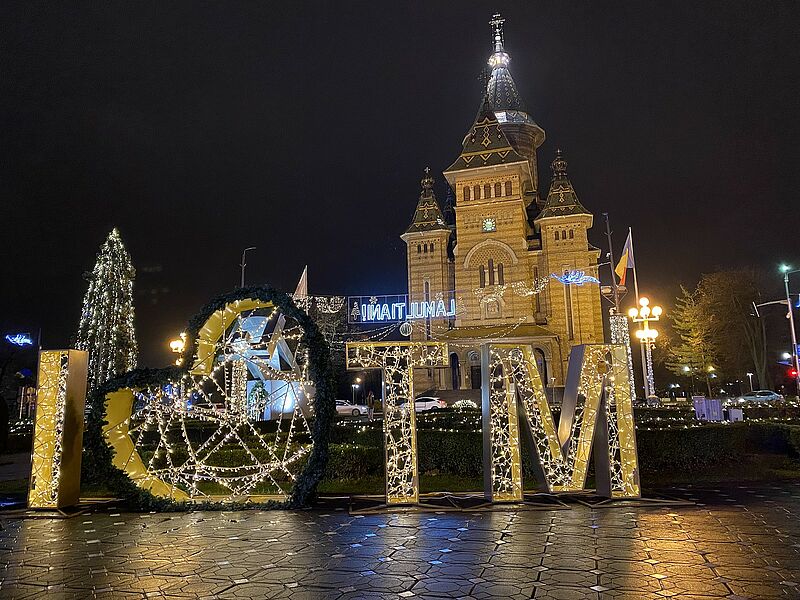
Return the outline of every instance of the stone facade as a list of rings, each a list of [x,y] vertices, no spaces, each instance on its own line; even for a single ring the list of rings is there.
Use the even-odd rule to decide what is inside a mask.
[[[502,19],[492,20],[494,51],[488,60],[492,70],[478,115],[463,142],[461,154],[444,174],[455,198],[455,219],[447,223],[433,191],[433,181],[427,169],[414,219],[402,238],[407,244],[409,296],[412,302],[454,296],[457,303],[457,317],[433,319],[415,323],[411,339],[448,341],[451,346],[451,369],[418,373],[415,377],[415,391],[480,388],[478,349],[481,342],[498,339],[531,344],[540,363],[540,370],[551,387],[562,387],[570,348],[576,344],[604,342],[599,286],[595,283],[565,284],[551,276],[580,271],[596,279],[599,250],[590,245],[587,235],[594,218],[580,203],[567,174],[567,164],[559,152],[552,164],[552,183],[544,201],[540,200],[537,173],[537,151],[546,135],[527,113],[508,69],[510,58],[503,48]]]

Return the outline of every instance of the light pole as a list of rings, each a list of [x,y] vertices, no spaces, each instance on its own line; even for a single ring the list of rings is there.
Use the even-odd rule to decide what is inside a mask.
[[[257,247],[248,247],[243,250],[242,255],[240,266],[241,268],[241,283],[240,287],[245,287],[245,277],[246,257],[246,253],[251,250],[255,250]]]
[[[753,379],[752,379],[754,374],[751,372],[749,372],[745,374],[748,376],[749,380],[750,391],[752,392],[754,388],[753,387]]]
[[[356,402],[355,399],[356,390],[360,387],[359,386],[358,384],[351,384],[352,392],[352,404],[354,404],[354,406]]]
[[[655,395],[655,390],[652,357],[652,347],[658,335],[657,330],[649,326],[651,321],[658,321],[663,311],[660,306],[649,307],[649,298],[643,297],[639,301],[640,308],[634,308],[629,309],[628,314],[634,322],[641,323],[641,328],[636,331],[636,336],[643,345],[645,353],[645,359],[643,362],[643,372],[645,384],[645,395],[647,399]]]
[[[784,264],[779,268],[784,275],[784,283],[786,298],[787,309],[788,313],[787,317],[789,320],[792,346],[791,351],[795,372],[796,394],[800,395],[800,361],[798,358],[798,352],[796,336],[793,313],[789,290],[789,274],[800,272],[800,269],[793,269],[789,266]]]

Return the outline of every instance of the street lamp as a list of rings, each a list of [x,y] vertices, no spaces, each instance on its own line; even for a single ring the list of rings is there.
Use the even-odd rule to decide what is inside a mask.
[[[662,308],[658,305],[650,307],[649,298],[643,297],[639,300],[639,308],[633,307],[627,312],[633,322],[641,323],[641,327],[635,334],[642,344],[645,350],[645,359],[643,362],[643,372],[645,383],[645,396],[648,398],[655,395],[655,390],[652,357],[652,347],[658,335],[658,331],[650,326],[650,322],[658,321],[663,312]]]
[[[798,352],[796,336],[793,313],[789,290],[789,274],[800,272],[800,269],[792,269],[789,265],[783,264],[780,269],[784,276],[784,285],[785,289],[787,310],[788,312],[787,317],[789,321],[792,346],[791,351],[795,371],[796,389],[796,393],[800,396],[800,361],[798,358]]]
[[[170,350],[174,353],[181,355],[184,352],[186,343],[187,336],[186,332],[181,332],[178,339],[171,340],[169,343]],[[175,364],[181,366],[182,360],[180,356],[176,359]]]
[[[752,392],[754,388],[753,387],[753,379],[752,379],[754,374],[751,372],[749,372],[745,374],[748,376],[749,380],[750,391]]]
[[[241,268],[241,283],[240,287],[245,287],[245,277],[246,257],[246,253],[251,250],[255,250],[257,247],[248,247],[243,250],[242,255],[240,266]]]
[[[359,384],[351,384],[352,392],[352,404],[356,404],[355,396],[356,394],[356,390],[360,388]]]

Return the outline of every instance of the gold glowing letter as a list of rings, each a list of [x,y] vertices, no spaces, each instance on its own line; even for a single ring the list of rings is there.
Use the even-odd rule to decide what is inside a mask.
[[[383,423],[386,459],[386,504],[418,503],[419,491],[416,446],[416,425],[413,383],[413,367],[442,367],[448,365],[447,343],[390,342],[386,343],[356,342],[347,344],[347,369],[379,368],[382,372],[383,384]]]
[[[76,504],[79,500],[84,411],[87,379],[88,352],[75,350],[41,351],[39,359],[37,399],[32,458],[32,466],[28,502],[29,508],[55,509]]]
[[[530,346],[511,344],[487,344],[482,346],[485,495],[492,501],[518,501],[523,499],[518,412],[519,407],[532,443],[538,478],[550,492],[571,492],[584,490],[590,453],[594,444],[597,486],[598,493],[608,497],[628,498],[640,496],[638,463],[626,353],[622,345],[580,345],[572,348],[558,431],[556,427]]]

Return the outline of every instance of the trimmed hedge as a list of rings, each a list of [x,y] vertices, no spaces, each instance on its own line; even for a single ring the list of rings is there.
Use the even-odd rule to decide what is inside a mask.
[[[637,438],[641,475],[675,472],[695,473],[734,463],[748,452],[771,452],[796,457],[800,456],[800,427],[778,424],[740,424],[714,425],[684,429],[638,431]],[[443,432],[422,429],[418,431],[417,439],[419,475],[445,474],[466,477],[480,477],[482,473],[482,434],[469,431]],[[331,446],[331,458],[325,476],[327,480],[342,479],[351,480],[369,476],[384,475],[384,456],[382,431],[374,427],[362,432],[352,428],[338,427],[333,434],[336,444]],[[523,468],[526,479],[533,476],[530,453],[523,447]]]

